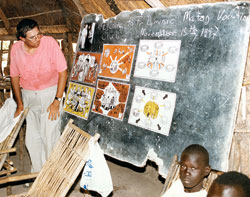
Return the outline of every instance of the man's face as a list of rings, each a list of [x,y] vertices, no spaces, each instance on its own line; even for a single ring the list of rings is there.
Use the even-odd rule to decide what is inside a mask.
[[[36,27],[35,27],[31,30],[26,32],[26,38],[22,38],[21,36],[21,40],[24,41],[25,44],[30,48],[38,48],[40,44],[40,40],[42,35],[41,34],[38,28]]]
[[[230,186],[218,184],[219,183],[214,182],[211,186],[208,192],[208,193],[207,197],[243,197],[245,196],[243,190],[240,186]]]
[[[182,183],[184,187],[185,192],[197,192],[201,190],[203,186],[203,180],[205,176],[207,176],[210,171],[210,167],[205,165],[205,163],[203,157],[197,154],[187,154],[183,153],[181,157],[180,168],[180,178]]]

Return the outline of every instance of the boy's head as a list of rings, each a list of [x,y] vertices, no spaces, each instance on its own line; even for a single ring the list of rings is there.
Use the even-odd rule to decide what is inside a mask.
[[[212,184],[208,192],[208,197],[246,197],[250,196],[250,179],[245,175],[241,173],[235,171],[231,171],[223,174],[217,177]]]
[[[201,190],[203,186],[203,179],[208,175],[210,171],[209,160],[209,156],[208,152],[203,146],[196,144],[192,144],[184,149],[181,155],[180,166],[180,178],[182,183],[184,187],[185,192],[191,193],[193,192],[197,192]]]

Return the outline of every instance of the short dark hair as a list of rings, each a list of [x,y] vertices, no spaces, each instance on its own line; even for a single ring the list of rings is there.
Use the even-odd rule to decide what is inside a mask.
[[[250,196],[250,181],[249,177],[242,173],[235,171],[231,171],[224,173],[216,178],[214,181],[216,183],[220,185],[235,186],[240,186],[243,190],[246,195],[244,196]]]
[[[38,23],[35,20],[26,18],[26,19],[21,20],[18,24],[16,28],[17,31],[16,36],[19,41],[20,39],[20,37],[26,38],[26,34],[28,30],[29,31],[33,29],[35,27],[37,27],[39,29]]]
[[[200,155],[204,157],[204,162],[208,167],[209,163],[209,154],[207,150],[202,146],[198,144],[192,144],[190,145],[184,149],[181,155],[188,154],[196,154]]]

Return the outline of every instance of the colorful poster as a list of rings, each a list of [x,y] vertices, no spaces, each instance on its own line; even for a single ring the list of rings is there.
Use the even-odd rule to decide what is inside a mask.
[[[99,76],[107,78],[125,80],[125,81],[129,81],[132,67],[133,59],[136,45],[116,45],[104,44],[103,48],[102,59],[99,74]]]
[[[130,113],[128,123],[146,129],[168,136],[172,120],[173,113],[175,108],[176,94],[174,93],[152,89],[136,86],[133,99]]]
[[[146,78],[156,80],[171,82],[175,82],[176,75],[181,44],[181,40],[140,40],[135,69],[134,73],[134,77]]]
[[[70,81],[69,86],[67,92],[67,93],[64,104],[63,110],[69,113],[79,117],[87,120],[88,118],[95,89],[95,88],[88,86],[71,82]]]
[[[93,85],[97,84],[96,83],[98,72],[99,67],[100,63],[101,53],[83,52],[77,52],[75,63],[72,68],[71,77],[70,79],[73,80],[80,82],[87,83]]]
[[[122,121],[123,119],[126,107],[130,86],[129,84],[119,83],[110,81],[102,80],[98,80],[96,93],[92,109],[93,112],[106,116],[117,119]]]

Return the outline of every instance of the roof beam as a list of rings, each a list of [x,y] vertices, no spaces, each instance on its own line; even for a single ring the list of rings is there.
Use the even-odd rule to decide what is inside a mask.
[[[8,18],[8,20],[14,20],[18,19],[29,18],[43,15],[48,14],[60,12],[62,12],[62,10],[49,10],[49,11],[37,13],[38,14],[27,15],[23,16],[13,17]]]
[[[62,11],[63,15],[64,18],[66,22],[66,26],[68,27],[70,33],[71,31],[73,34],[73,29],[71,23],[71,22],[67,16],[67,13],[65,9],[64,4],[60,1],[58,1],[58,4]]]
[[[10,26],[10,24],[2,9],[1,8],[0,6],[0,17],[2,20],[4,24],[5,28],[10,35],[12,32]]]
[[[159,1],[161,0],[145,0],[145,1],[150,7],[155,8],[165,8],[165,6]]]
[[[72,0],[76,6],[82,18],[83,18],[83,16],[87,14],[87,13],[81,3],[80,0]]]
[[[51,26],[39,26],[40,29],[42,33],[47,34],[60,33],[58,34],[62,33],[69,32],[69,30],[67,26],[65,25],[55,25]],[[5,28],[0,28],[0,35],[8,35],[8,33]],[[14,32],[10,35],[14,35],[16,31],[16,28],[15,27],[11,27],[11,31]]]

